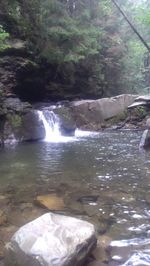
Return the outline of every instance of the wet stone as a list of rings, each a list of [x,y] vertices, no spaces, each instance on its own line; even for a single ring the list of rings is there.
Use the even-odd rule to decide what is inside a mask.
[[[93,217],[88,217],[86,220],[93,224],[95,227],[98,234],[102,234],[106,233],[106,232],[108,228],[108,222],[103,220],[101,220],[96,216],[91,216]]]
[[[99,213],[99,207],[96,205],[92,206],[94,205],[84,204],[83,208],[88,215],[89,216],[93,216]]]
[[[93,203],[97,202],[97,201],[99,197],[98,195],[93,196],[91,195],[89,196],[82,196],[78,199],[76,200],[78,201],[82,203],[82,204]]]
[[[106,235],[102,235],[104,236],[99,236],[98,241],[98,245],[97,243],[98,246],[106,249],[107,248],[108,248],[112,240],[112,238]]]
[[[64,210],[65,206],[63,199],[64,198],[59,197],[55,194],[49,194],[45,195],[37,196],[36,201],[35,199],[35,204],[41,207],[46,208],[50,210]]]
[[[85,212],[84,211],[82,204],[80,202],[72,201],[70,199],[66,201],[67,208],[73,213],[76,214],[80,215],[84,215]]]
[[[109,259],[109,257],[108,248],[112,239],[108,236],[106,235],[102,235],[104,236],[99,236],[97,243],[97,246],[93,251],[90,257],[88,258],[87,263],[85,266],[99,266],[108,265]]]
[[[106,235],[102,235],[104,236],[100,236],[98,240],[96,249],[92,252],[93,255],[96,260],[98,261],[102,260],[100,261],[105,263],[108,262],[109,258],[108,257],[108,252],[107,250],[110,244],[111,240],[111,238]]]

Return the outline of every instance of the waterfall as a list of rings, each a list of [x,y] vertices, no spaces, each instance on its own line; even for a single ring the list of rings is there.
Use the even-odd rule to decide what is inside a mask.
[[[45,110],[43,111],[38,111],[39,117],[39,119],[43,121],[44,129],[45,127],[45,141],[60,141],[58,140],[62,137],[59,127],[59,119],[53,111]]]
[[[75,131],[75,136],[63,136],[60,129],[60,121],[59,117],[51,110],[49,109],[45,109],[41,111],[38,110],[39,118],[41,120],[42,120],[45,130],[45,138],[44,140],[48,142],[61,142],[76,141],[81,138],[83,137],[87,137],[92,135],[95,134],[94,132],[84,131],[77,129]]]

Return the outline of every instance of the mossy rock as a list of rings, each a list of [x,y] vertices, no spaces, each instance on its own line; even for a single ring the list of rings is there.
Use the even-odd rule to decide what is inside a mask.
[[[22,122],[22,118],[21,115],[15,114],[7,114],[7,119],[13,129],[19,129],[17,128],[21,127]]]
[[[131,111],[131,115],[137,118],[142,119],[146,117],[148,113],[148,112],[147,108],[143,106],[139,106],[135,108],[133,108],[135,109]]]
[[[109,127],[111,125],[115,125],[126,120],[128,116],[128,111],[125,111],[112,118],[105,121],[105,123],[104,123],[107,128],[107,124],[109,124]]]

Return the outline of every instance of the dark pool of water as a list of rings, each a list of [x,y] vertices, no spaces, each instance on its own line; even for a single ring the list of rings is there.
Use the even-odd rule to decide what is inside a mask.
[[[94,223],[100,235],[106,235],[110,238],[109,257],[109,261],[106,265],[150,265],[150,210],[149,206],[150,202],[150,152],[139,150],[139,143],[142,132],[130,132],[132,131],[116,132],[111,131],[81,138],[71,142],[61,143],[48,143],[44,142],[34,143],[27,143],[6,148],[0,151],[0,191],[1,195],[12,193],[14,202],[19,206],[20,201],[20,197],[26,201],[32,202],[36,195],[57,191],[65,199],[69,214],[76,216],[82,217]]]

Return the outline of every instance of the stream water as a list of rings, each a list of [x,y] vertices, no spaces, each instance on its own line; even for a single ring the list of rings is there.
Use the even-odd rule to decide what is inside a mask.
[[[150,152],[145,152],[139,149],[139,143],[142,132],[132,131],[112,131],[108,132],[80,134],[83,132],[77,132],[76,136],[60,142],[52,141],[54,142],[43,141],[35,143],[26,143],[8,147],[0,151],[0,206],[3,206],[4,210],[7,214],[8,218],[7,224],[0,228],[0,233],[3,243],[7,240],[8,236],[20,226],[35,216],[46,212],[33,206],[34,198],[38,195],[52,193],[54,192],[63,197],[66,205],[66,210],[64,213],[85,219],[95,224],[100,238],[106,236],[109,241],[109,248],[107,247],[107,256],[102,256],[101,261],[102,265],[150,265],[150,193]]]

